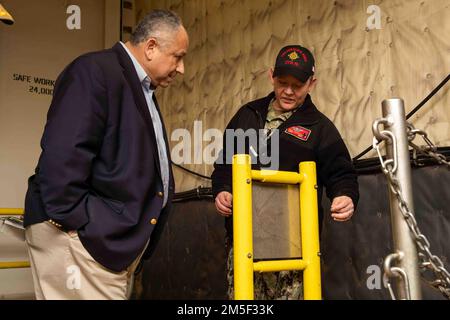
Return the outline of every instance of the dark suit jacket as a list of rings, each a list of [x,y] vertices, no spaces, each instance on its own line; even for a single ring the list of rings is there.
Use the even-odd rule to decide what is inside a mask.
[[[34,176],[30,177],[25,203],[25,226],[51,219],[59,223],[67,230],[77,230],[82,244],[96,261],[114,271],[122,271],[133,262],[142,251],[150,237],[150,244],[144,256],[148,257],[152,252],[166,221],[174,188],[173,174],[170,170],[168,205],[162,210],[162,186],[156,140],[152,121],[138,77],[131,60],[121,44],[117,43],[113,48],[84,55],[76,59],[61,73],[56,82],[54,93],[41,143],[42,152]],[[169,160],[170,156],[166,133],[164,133]],[[156,225],[149,223],[153,219],[157,219]]]

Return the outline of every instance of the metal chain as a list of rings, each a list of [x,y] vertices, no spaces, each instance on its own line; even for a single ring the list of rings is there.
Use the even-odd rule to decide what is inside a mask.
[[[437,148],[428,137],[427,133],[419,129],[415,129],[413,125],[407,122],[407,130],[409,145],[413,148],[414,152],[418,152],[429,156],[433,158],[440,164],[445,164],[450,170],[450,162],[446,160],[445,156],[441,154],[436,152]],[[423,139],[426,142],[427,146],[419,146],[413,143],[412,142],[418,133]]]
[[[384,264],[384,268],[383,281],[385,287],[389,290],[392,300],[397,300],[395,296],[394,290],[393,290],[389,279],[394,277],[398,278],[402,278],[404,286],[405,286],[404,291],[406,295],[406,299],[409,300],[411,299],[409,281],[408,277],[406,273],[402,268],[396,267],[392,267],[392,263],[394,259],[399,260],[403,259],[404,253],[402,252],[396,252],[398,253],[393,253],[389,255],[385,258]]]
[[[434,287],[440,290],[445,297],[450,300],[450,273],[445,269],[444,265],[439,257],[431,253],[430,248],[430,244],[425,235],[421,233],[416,220],[413,214],[409,209],[407,204],[402,195],[400,185],[395,175],[397,166],[396,147],[396,140],[394,135],[388,131],[379,131],[378,126],[382,121],[373,126],[375,136],[373,140],[373,147],[377,152],[380,159],[382,170],[386,177],[392,193],[396,196],[400,210],[412,234],[419,252],[419,261],[421,261],[421,267],[431,269],[437,279],[429,283]],[[394,158],[383,160],[380,149],[381,139],[392,143],[394,147]],[[409,130],[408,139],[417,133],[422,134],[422,132]],[[427,141],[426,133],[424,139]]]

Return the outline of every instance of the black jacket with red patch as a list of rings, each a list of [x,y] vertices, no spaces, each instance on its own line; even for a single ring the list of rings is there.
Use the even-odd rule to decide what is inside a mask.
[[[317,109],[308,94],[303,105],[299,108],[283,123],[279,127],[279,163],[278,170],[298,172],[300,162],[309,161],[316,161],[317,171],[319,211],[320,219],[322,221],[323,211],[320,205],[323,187],[325,187],[327,196],[331,200],[338,196],[345,195],[351,197],[356,208],[359,196],[357,177],[348,151],[336,127],[326,116]],[[230,121],[226,129],[242,129],[244,132],[249,129],[263,130],[269,105],[274,96],[273,92],[266,97],[251,102],[243,106]],[[214,197],[222,191],[232,192],[232,180],[231,157],[238,152],[235,145],[233,152],[227,152],[226,145],[226,139],[227,131],[224,135],[224,148],[216,161],[212,175],[212,185]],[[247,141],[245,148],[245,153],[250,154],[258,153],[258,145],[253,146],[251,141]],[[272,164],[262,164],[258,159],[252,166],[253,170],[264,169]],[[267,151],[271,149],[271,137],[267,141]],[[226,225],[231,225],[231,218],[226,220],[230,220]],[[232,228],[227,228],[229,232]]]

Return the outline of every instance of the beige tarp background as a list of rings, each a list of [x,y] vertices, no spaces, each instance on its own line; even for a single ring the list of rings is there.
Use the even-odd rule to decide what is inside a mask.
[[[374,119],[381,116],[381,101],[394,96],[404,98],[407,112],[411,110],[436,86],[446,77],[450,70],[450,2],[446,0],[336,0],[194,0],[190,1],[174,0],[136,0],[138,20],[150,8],[170,8],[182,17],[190,35],[190,51],[185,61],[186,71],[184,78],[168,89],[158,92],[169,134],[178,128],[188,128],[193,135],[194,121],[202,121],[203,132],[209,128],[223,129],[232,116],[243,103],[265,95],[271,90],[266,71],[273,65],[277,52],[283,45],[299,43],[311,49],[316,56],[318,85],[312,96],[317,106],[337,125],[353,157],[372,143],[371,123]],[[418,128],[425,129],[432,141],[441,146],[450,146],[449,84],[410,120]],[[208,186],[208,181],[197,178],[175,168],[177,191],[190,189],[199,185]],[[381,29],[367,30],[367,21],[374,13],[366,13],[369,5],[377,5],[381,10]],[[187,165],[190,169],[209,176],[213,166],[204,164]],[[172,147],[180,142],[172,141]],[[203,148],[210,143],[204,141]],[[372,151],[368,156],[375,156]]]
[[[198,156],[211,143],[201,134],[213,127],[221,131],[232,116],[243,103],[267,94],[271,89],[267,74],[279,49],[288,43],[300,43],[310,48],[316,56],[318,85],[312,96],[316,104],[337,126],[344,138],[353,157],[370,144],[372,135],[370,127],[373,119],[381,115],[381,100],[396,96],[404,98],[408,112],[420,102],[449,72],[450,57],[450,5],[448,0],[419,1],[415,0],[366,1],[362,0],[331,1],[327,0],[188,0],[136,0],[134,9],[137,20],[152,8],[169,8],[181,14],[190,35],[190,51],[186,59],[186,74],[168,89],[158,91],[169,135],[177,129],[186,128],[192,133],[192,160],[196,159],[199,164],[183,164],[189,168],[205,175],[211,174],[212,166]],[[118,0],[97,1],[83,0],[74,1],[52,0],[33,1],[19,0],[1,0],[18,21],[12,26],[0,25],[0,194],[0,207],[22,207],[26,185],[25,180],[33,170],[39,153],[39,141],[51,96],[28,93],[26,83],[11,80],[14,73],[27,74],[54,80],[64,66],[81,53],[109,46],[118,38],[110,35],[117,31],[115,13],[108,8]],[[450,119],[448,85],[411,119],[415,126],[426,130],[433,141],[440,145],[450,145]],[[83,29],[71,32],[65,28],[65,8],[70,4],[79,4],[82,9]],[[175,169],[177,192],[210,183]],[[367,21],[374,14],[366,12],[370,5],[377,5],[381,11],[381,29],[367,30]],[[194,121],[202,121],[201,128],[199,122],[194,137]],[[180,143],[173,137],[172,148]]]

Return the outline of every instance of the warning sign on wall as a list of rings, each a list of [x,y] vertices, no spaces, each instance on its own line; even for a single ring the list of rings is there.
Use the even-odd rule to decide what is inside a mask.
[[[84,53],[103,49],[105,41],[105,1],[80,0],[72,1],[50,0],[30,1],[2,0],[2,4],[14,18],[15,23],[11,25],[0,23],[0,178],[0,207],[23,207],[27,179],[34,171],[40,152],[40,142],[56,79],[65,66],[78,56]]]

